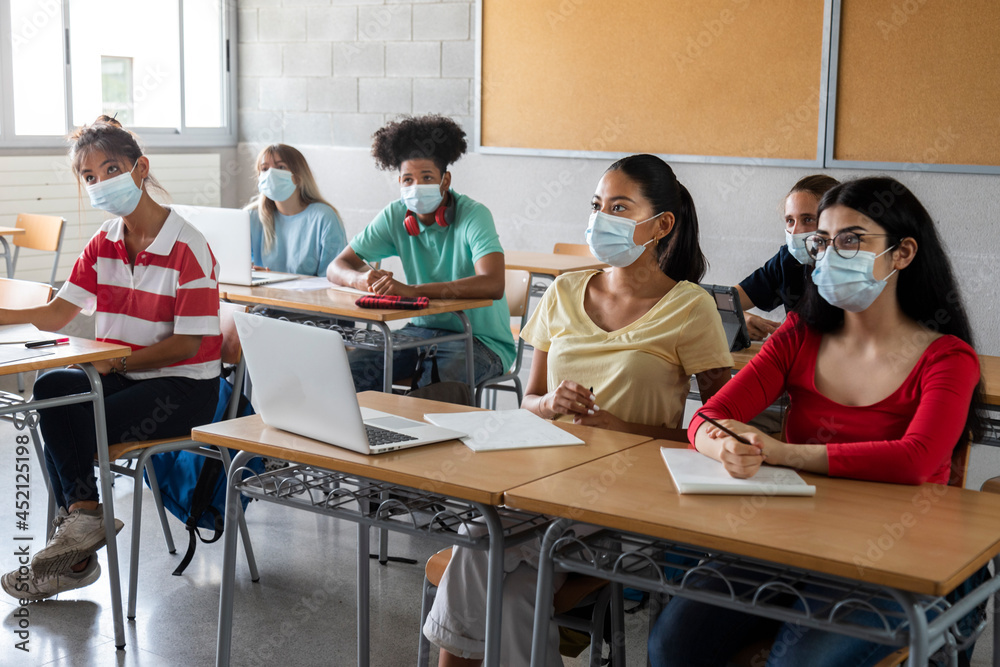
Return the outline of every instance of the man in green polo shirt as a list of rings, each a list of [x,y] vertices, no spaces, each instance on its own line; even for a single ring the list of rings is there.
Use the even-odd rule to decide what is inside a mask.
[[[375,132],[372,154],[381,170],[398,170],[402,197],[386,206],[364,230],[355,237],[327,268],[327,277],[331,282],[385,295],[438,298],[493,298],[492,306],[467,311],[474,335],[474,363],[476,383],[504,373],[514,363],[515,347],[510,330],[509,309],[504,295],[505,275],[504,256],[490,211],[483,205],[450,189],[451,175],[447,168],[466,152],[465,132],[452,120],[441,116],[424,116],[392,122]],[[350,356],[356,391],[382,388],[383,360],[381,351],[353,350]],[[457,316],[451,314],[416,317],[397,333],[423,339],[464,330]],[[441,379],[465,381],[465,342],[455,341],[437,344],[437,360]],[[394,380],[414,376],[418,357],[416,348],[394,353]],[[397,255],[403,264],[406,283],[395,280],[391,272],[372,269],[368,264]],[[419,371],[421,387],[430,382],[430,362],[425,362]]]

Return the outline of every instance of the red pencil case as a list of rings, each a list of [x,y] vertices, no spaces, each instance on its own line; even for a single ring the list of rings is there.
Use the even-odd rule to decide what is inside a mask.
[[[408,309],[415,310],[427,308],[429,304],[429,298],[424,296],[418,297],[406,297],[391,295],[373,295],[359,297],[354,304],[363,308],[386,309]]]

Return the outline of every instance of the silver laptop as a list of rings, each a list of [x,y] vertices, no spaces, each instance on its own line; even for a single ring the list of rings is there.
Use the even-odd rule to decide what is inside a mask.
[[[235,321],[252,384],[252,405],[264,422],[270,426],[364,454],[376,454],[463,437],[467,434],[359,406],[343,339],[338,332],[245,313],[235,313]]]
[[[205,237],[220,267],[219,283],[253,286],[296,279],[300,276],[294,274],[252,270],[250,220],[248,210],[182,205],[174,205],[170,207],[200,231]]]

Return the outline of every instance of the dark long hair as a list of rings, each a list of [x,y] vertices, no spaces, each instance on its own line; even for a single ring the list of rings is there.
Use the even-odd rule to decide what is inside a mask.
[[[899,305],[904,314],[928,329],[955,336],[975,348],[973,336],[962,298],[949,261],[930,215],[917,198],[901,183],[890,177],[869,177],[845,182],[829,190],[821,199],[818,210],[820,215],[827,209],[840,205],[858,211],[880,225],[889,236],[886,243],[891,246],[906,238],[914,238],[918,249],[912,262],[898,273],[896,296]],[[809,273],[803,298],[796,309],[806,324],[823,334],[840,328],[844,319],[844,310],[831,305],[820,296]],[[983,388],[981,380],[974,393],[967,422],[967,430],[972,433],[974,442],[982,437],[984,427],[978,409],[983,403]]]
[[[647,154],[639,154],[622,158],[610,166],[607,171],[621,171],[639,186],[643,196],[649,201],[656,213],[671,212],[675,218],[675,223],[670,233],[660,239],[656,246],[656,251],[659,265],[664,274],[676,281],[685,280],[698,283],[704,275],[708,267],[708,263],[700,247],[697,213],[692,199],[688,191],[677,179],[670,166],[660,158]]]
[[[143,154],[137,135],[126,129],[114,118],[101,114],[93,124],[80,126],[68,136],[70,147],[69,153],[74,174],[80,186],[79,173],[84,159],[92,151],[102,151],[108,158],[121,161],[133,167]],[[150,173],[141,187],[156,190],[165,195],[168,193]]]

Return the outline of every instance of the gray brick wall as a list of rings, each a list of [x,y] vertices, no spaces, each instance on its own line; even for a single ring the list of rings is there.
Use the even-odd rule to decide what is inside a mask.
[[[239,106],[240,141],[255,144],[280,141],[298,145],[368,147],[373,130],[400,114],[442,113],[458,120],[471,135],[475,46],[473,38],[475,3],[470,0],[412,0],[404,3],[384,0],[238,0]]]

